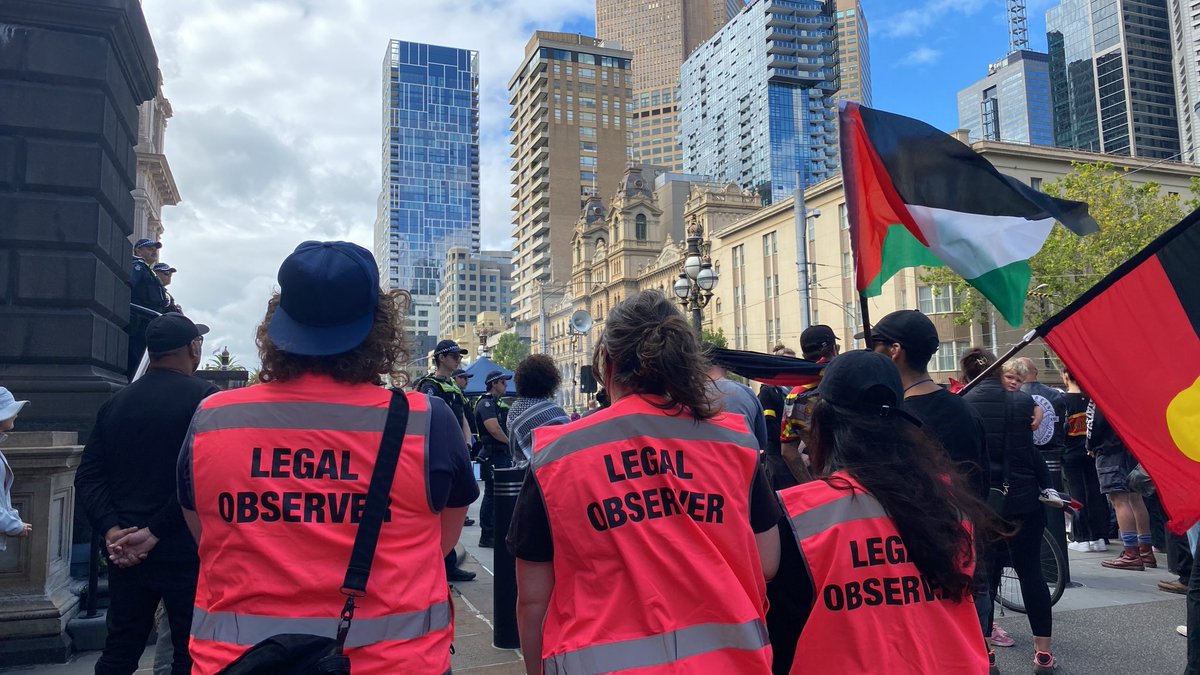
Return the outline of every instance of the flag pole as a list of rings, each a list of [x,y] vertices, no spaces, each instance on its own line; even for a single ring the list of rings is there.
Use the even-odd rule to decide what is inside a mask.
[[[864,293],[860,291],[859,296],[860,308],[863,324],[863,337],[867,350],[872,349],[872,343],[871,326],[867,298]]]
[[[1007,352],[993,363],[988,366],[985,370],[969,382],[959,391],[959,395],[963,395],[968,392],[980,382],[1022,350],[1038,337],[1038,330],[1034,329],[1025,334],[1020,342],[1015,345]]]

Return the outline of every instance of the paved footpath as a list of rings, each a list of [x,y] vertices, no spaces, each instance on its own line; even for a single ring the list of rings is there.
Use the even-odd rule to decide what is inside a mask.
[[[1176,634],[1175,627],[1186,622],[1184,596],[1161,592],[1155,584],[1172,576],[1165,570],[1165,556],[1159,555],[1159,569],[1140,572],[1111,570],[1101,567],[1099,561],[1116,553],[1070,553],[1072,577],[1079,586],[1069,588],[1054,609],[1054,652],[1059,661],[1058,675],[1072,675],[1122,671],[1169,674],[1182,672],[1186,656],[1185,639]],[[518,675],[524,671],[519,651],[492,647],[493,599],[493,550],[478,548],[479,525],[465,528],[460,543],[471,556],[462,566],[477,573],[476,580],[452,585],[456,622],[454,673]],[[1028,623],[1023,615],[1011,612],[1001,613],[997,606],[997,620],[1018,642],[1012,648],[998,648],[998,664],[1003,673],[1031,673],[1033,647]],[[70,664],[6,670],[2,672],[47,675],[90,675],[98,653],[83,654]],[[139,674],[150,674],[152,648],[148,650]],[[478,519],[478,501],[471,508],[471,516]]]

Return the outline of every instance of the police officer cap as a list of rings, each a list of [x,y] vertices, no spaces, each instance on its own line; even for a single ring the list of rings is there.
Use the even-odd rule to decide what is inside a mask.
[[[158,249],[162,249],[162,243],[160,242],[149,239],[139,239],[134,245],[134,249],[142,248],[147,247],[153,247]]]
[[[903,388],[897,367],[888,356],[872,351],[859,350],[843,354],[833,359],[823,372],[817,391],[823,400],[837,407],[859,413],[901,416],[917,426],[921,426],[921,422],[903,410]]]
[[[468,354],[468,350],[461,348],[454,340],[442,340],[436,344],[434,352],[435,357],[445,354],[458,353],[464,356]]]
[[[456,369],[453,373],[453,378],[464,377],[468,379],[473,378],[473,374],[469,373],[465,370],[460,368],[461,369]]]
[[[365,341],[374,325],[380,290],[378,267],[371,253],[357,244],[339,241],[307,241],[302,243],[283,262],[278,272],[279,304],[272,316],[267,333],[277,348],[288,353],[310,356],[327,356],[349,352]]]
[[[513,375],[504,373],[503,371],[496,370],[488,373],[484,384],[489,385],[498,380],[511,380]]]
[[[155,263],[152,267],[153,270],[157,272],[166,272],[173,273],[177,272],[177,269],[165,263],[159,262],[160,263]]]
[[[195,339],[209,332],[209,327],[203,324],[196,324],[182,314],[171,312],[155,318],[149,323],[146,329],[146,343],[148,352],[155,354],[166,353],[187,345]]]

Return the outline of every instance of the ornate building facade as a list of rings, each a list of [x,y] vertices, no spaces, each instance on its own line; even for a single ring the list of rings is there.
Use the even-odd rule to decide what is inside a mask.
[[[132,243],[144,238],[159,241],[164,231],[161,213],[162,207],[175,205],[180,202],[180,195],[165,154],[164,138],[167,121],[173,114],[169,100],[163,95],[161,73],[159,73],[157,91],[155,97],[138,106],[138,139],[134,149],[136,156],[136,186],[132,193],[134,200],[134,227],[129,239]]]

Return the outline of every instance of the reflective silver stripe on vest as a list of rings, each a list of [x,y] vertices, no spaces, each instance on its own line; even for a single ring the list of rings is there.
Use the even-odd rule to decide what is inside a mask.
[[[220,612],[210,613],[199,607],[194,607],[191,635],[197,639],[249,646],[275,635],[288,634],[307,634],[335,638],[339,618],[290,618]],[[347,638],[346,647],[359,647],[386,641],[398,641],[415,639],[450,627],[451,611],[449,602],[440,602],[426,610],[372,618],[354,618]]]
[[[864,492],[857,491],[833,501],[814,508],[790,518],[792,529],[798,542],[825,531],[836,525],[856,520],[889,517],[880,503],[872,496]]]
[[[758,618],[742,624],[722,624],[716,623],[697,625],[658,635],[593,646],[553,656],[543,661],[545,675],[597,675],[616,671],[669,664],[691,657],[720,650],[760,650],[770,642],[765,624]]]
[[[381,432],[385,424],[388,408],[382,407],[310,402],[266,402],[235,404],[199,410],[193,419],[193,429],[196,434],[213,431],[244,428],[277,429],[311,429],[323,431]],[[427,411],[411,411],[409,429],[427,427]]]
[[[748,432],[738,432],[718,424],[707,422],[697,422],[693,417],[635,414],[620,417],[579,429],[573,430],[534,452],[531,462],[534,469],[539,468],[581,450],[604,444],[625,441],[638,437],[643,437],[684,441],[708,441],[735,444],[759,452],[758,443],[754,435]]]

